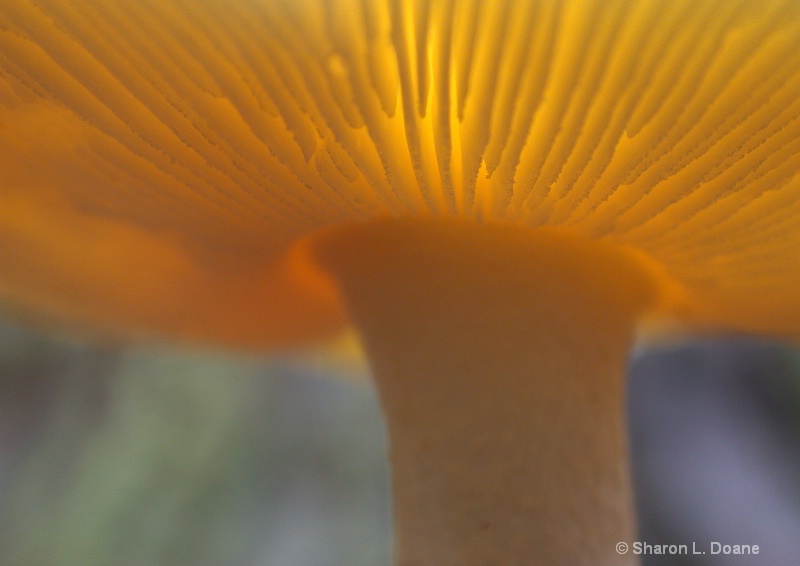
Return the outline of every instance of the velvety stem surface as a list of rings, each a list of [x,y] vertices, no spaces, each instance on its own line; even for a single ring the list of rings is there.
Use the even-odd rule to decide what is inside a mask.
[[[445,566],[541,564],[592,565],[634,563],[632,557],[621,557],[615,550],[616,542],[634,540],[635,526],[627,449],[624,373],[635,320],[652,296],[647,276],[634,259],[605,244],[591,243],[562,233],[453,221],[392,220],[350,227],[326,235],[317,245],[319,258],[337,279],[363,337],[388,423],[393,481],[396,562],[403,566]]]

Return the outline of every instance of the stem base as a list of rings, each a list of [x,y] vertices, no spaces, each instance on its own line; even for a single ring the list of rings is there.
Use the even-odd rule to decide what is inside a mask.
[[[652,288],[644,270],[630,257],[606,244],[589,242],[559,232],[455,221],[389,220],[339,229],[317,242],[318,257],[339,282],[370,359],[388,423],[392,462],[397,564],[410,565],[621,564],[614,544],[633,539],[635,527],[627,453],[623,373],[636,319],[652,297]]]

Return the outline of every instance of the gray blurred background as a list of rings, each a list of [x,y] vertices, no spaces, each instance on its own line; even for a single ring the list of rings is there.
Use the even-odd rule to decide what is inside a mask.
[[[253,566],[369,566],[390,564],[390,517],[384,432],[374,392],[362,371],[344,377],[341,370],[288,358],[244,358],[218,353],[142,346],[135,349],[96,348],[73,341],[49,338],[9,324],[0,324],[0,566],[208,565]],[[759,544],[759,556],[645,556],[644,565],[799,565],[800,557],[800,355],[789,348],[753,340],[731,339],[689,343],[658,351],[638,352],[631,361],[630,414],[642,540],[652,544]]]

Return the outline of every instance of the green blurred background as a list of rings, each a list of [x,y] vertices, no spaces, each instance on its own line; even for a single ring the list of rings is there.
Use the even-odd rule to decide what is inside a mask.
[[[132,349],[101,348],[0,324],[0,566],[203,565],[334,566],[385,565],[390,563],[390,517],[384,431],[373,389],[363,371],[348,371],[295,357],[243,358],[222,353],[143,346]],[[643,564],[800,564],[800,357],[790,348],[743,339],[690,343],[657,352],[638,352],[631,361],[630,400],[634,462],[642,528],[639,538],[653,544],[720,541],[731,544],[761,544],[759,557],[647,557]]]
[[[389,557],[388,473],[383,432],[376,401],[367,379],[337,376],[335,368],[325,371],[287,359],[244,359],[217,353],[168,350],[152,347],[116,351],[51,339],[6,324],[0,334],[0,564],[12,566],[79,565],[285,565],[388,564]]]

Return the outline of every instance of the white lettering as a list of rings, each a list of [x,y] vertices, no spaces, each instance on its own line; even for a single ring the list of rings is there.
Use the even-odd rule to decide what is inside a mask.
[[[713,541],[711,543],[711,554],[740,555],[749,554],[759,554],[760,550],[759,545],[739,544],[723,544],[719,542]]]
[[[645,542],[637,541],[632,543],[632,548],[633,554],[658,555],[688,554],[688,546],[684,544],[652,544]]]

